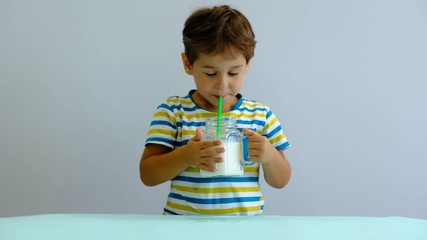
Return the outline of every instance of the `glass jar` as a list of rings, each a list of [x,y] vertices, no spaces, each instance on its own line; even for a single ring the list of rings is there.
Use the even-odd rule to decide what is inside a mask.
[[[203,140],[213,140],[218,139],[222,141],[222,147],[224,147],[225,151],[222,155],[224,161],[220,163],[216,163],[217,172],[206,171],[201,169],[200,172],[201,176],[205,177],[224,176],[238,176],[243,174],[244,170],[244,150],[243,141],[244,135],[237,128],[235,119],[231,117],[222,117],[220,126],[217,123],[217,118],[211,118],[207,119],[205,127],[204,132]]]

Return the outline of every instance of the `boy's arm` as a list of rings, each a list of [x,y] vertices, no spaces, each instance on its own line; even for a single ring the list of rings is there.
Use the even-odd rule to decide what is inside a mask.
[[[147,144],[142,155],[140,165],[140,177],[143,183],[148,186],[154,186],[165,182],[172,179],[191,166],[195,166],[208,171],[216,171],[212,163],[224,161],[221,157],[217,155],[224,152],[224,148],[218,146],[222,145],[220,140],[206,141],[202,141],[203,135],[201,129],[198,129],[196,135],[184,146],[174,149],[158,144]]]
[[[283,188],[289,181],[291,173],[291,168],[289,162],[286,157],[283,151],[279,151],[271,144],[267,138],[251,130],[247,129],[243,129],[248,139],[250,159],[253,161],[261,163],[263,168],[264,176],[267,183],[271,186],[277,188]]]
[[[188,163],[177,158],[177,150],[173,151],[171,148],[158,144],[148,144],[145,148],[143,154],[141,158],[140,167],[140,177],[143,183],[148,186],[152,186],[160,184],[169,180],[176,176],[183,171],[189,166]]]
[[[273,187],[278,188],[282,188],[286,186],[290,179],[291,172],[291,168],[289,162],[286,157],[283,151],[278,151],[275,149],[279,156],[278,157],[273,159],[267,163],[262,163],[264,173],[264,177],[267,183]]]

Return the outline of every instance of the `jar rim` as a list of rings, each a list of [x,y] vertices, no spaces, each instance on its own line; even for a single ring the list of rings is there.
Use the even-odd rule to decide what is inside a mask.
[[[236,119],[233,117],[224,117],[224,115],[221,119],[221,123],[224,125],[229,125],[234,124],[232,125],[236,124]],[[208,118],[206,121],[206,125],[210,125],[210,126],[218,124],[217,123],[217,118],[215,117],[211,117],[213,118]]]

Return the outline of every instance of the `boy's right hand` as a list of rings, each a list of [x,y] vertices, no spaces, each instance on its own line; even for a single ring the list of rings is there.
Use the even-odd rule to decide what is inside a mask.
[[[213,140],[203,141],[203,133],[201,128],[196,128],[196,135],[192,138],[189,141],[185,146],[186,150],[186,158],[190,166],[191,165],[207,171],[212,171],[212,172],[216,171],[215,163],[223,162],[223,154],[225,150],[222,146],[222,140]]]

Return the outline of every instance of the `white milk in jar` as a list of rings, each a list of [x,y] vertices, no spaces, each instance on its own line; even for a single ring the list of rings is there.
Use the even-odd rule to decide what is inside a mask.
[[[224,147],[225,151],[222,155],[224,161],[220,163],[216,163],[217,172],[211,172],[203,170],[199,170],[202,177],[229,176],[237,176],[242,175],[244,171],[243,148],[243,135],[236,127],[236,122],[234,118],[228,117],[223,117],[221,121],[221,126],[217,127],[217,118],[212,118],[207,120],[204,132],[204,136],[203,140],[209,140],[220,139],[222,142],[222,147]]]

